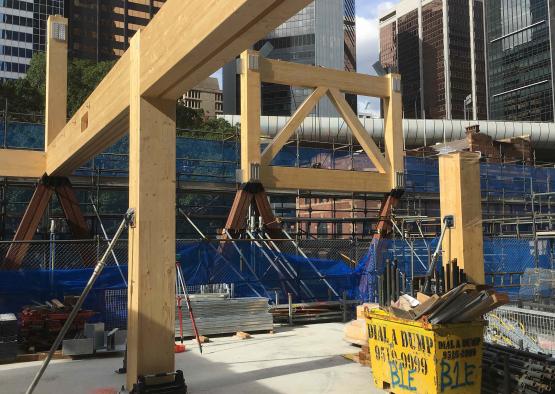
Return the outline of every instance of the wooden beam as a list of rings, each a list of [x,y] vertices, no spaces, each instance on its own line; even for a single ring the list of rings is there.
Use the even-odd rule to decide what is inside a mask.
[[[31,241],[35,234],[39,224],[47,207],[54,190],[47,184],[40,182],[37,186],[29,203],[22,218],[14,237],[13,241]],[[11,243],[1,268],[6,269],[19,269],[24,258],[29,248],[30,244],[26,242],[18,243]]]
[[[135,220],[129,231],[129,297],[127,360],[127,388],[131,390],[139,375],[154,374],[174,371],[175,284],[176,274],[175,268],[176,228],[175,213],[176,149],[175,101],[141,97],[139,86],[143,67],[140,52],[142,33],[138,32],[131,40],[131,91],[130,103],[129,206],[135,209]]]
[[[67,121],[67,61],[68,55],[67,51],[68,23],[67,19],[58,15],[52,15],[48,17],[47,26],[46,84],[45,123],[45,150],[64,127]]]
[[[321,86],[325,86],[345,92],[374,97],[388,97],[389,93],[388,81],[385,78],[326,68],[268,59],[265,58],[260,61],[260,70],[262,82],[281,84],[291,86],[314,88]]]
[[[235,234],[247,228],[247,217],[248,209],[251,204],[253,198],[253,194],[244,189],[242,189],[237,191],[234,200],[227,220],[225,225],[225,229],[229,231],[230,233]]]
[[[69,227],[75,239],[90,239],[91,235],[84,216],[81,210],[79,202],[70,181],[66,178],[58,179],[58,183],[55,188],[56,193]]]
[[[45,174],[46,168],[46,156],[44,152],[27,150],[5,149],[0,149],[0,176],[5,177],[19,177],[40,178]]]
[[[328,96],[346,122],[354,136],[355,137],[378,171],[383,174],[390,172],[390,166],[383,155],[370,136],[352,109],[346,101],[342,93],[337,88],[331,88],[328,92]]]
[[[470,282],[477,284],[485,284],[483,246],[482,212],[481,207],[479,154],[468,152],[458,152],[439,156],[440,197],[441,217],[452,214],[455,220],[454,227],[447,233],[442,245],[444,261],[450,261],[456,258],[460,268],[463,268]]]
[[[258,66],[260,58],[258,52],[250,51],[246,51],[241,54],[241,135],[241,161],[242,177],[241,182],[257,181],[258,174],[252,172],[257,170],[252,166],[260,165],[261,156],[260,149],[261,88],[260,75],[258,71]]]
[[[144,46],[142,53],[146,68],[141,78],[141,91],[142,95],[177,99],[185,92],[196,85],[254,43],[309,4],[313,0],[227,0],[224,7],[220,0],[168,0],[144,32],[143,40]]]
[[[266,189],[276,189],[280,190],[285,189],[302,190],[325,191],[373,193],[387,193],[391,191],[389,174],[382,174],[375,172],[349,171],[321,169],[269,166],[261,166],[261,181]]]
[[[384,108],[384,130],[385,152],[385,157],[391,168],[391,189],[397,189],[404,188],[404,184],[399,184],[404,177],[404,140],[402,120],[402,96],[400,90],[401,83],[400,76],[396,74],[390,74],[385,78],[388,80],[390,92],[389,97],[383,100]]]
[[[143,65],[140,80],[140,92],[142,96],[157,97],[174,100],[200,82],[307,5],[312,0],[227,0],[223,7],[220,0],[168,0],[143,31],[141,54]],[[51,175],[67,175],[91,158],[105,149],[122,137],[128,130],[129,106],[129,56],[127,51],[47,149],[47,172]]]
[[[327,93],[328,89],[324,87],[319,87],[313,91],[311,95],[301,104],[293,115],[288,121],[284,127],[276,136],[264,150],[261,157],[261,165],[270,165],[272,161],[278,153],[291,137],[322,97]]]
[[[52,180],[55,184],[55,191],[74,239],[91,239],[91,234],[82,211],[78,200],[74,190],[68,178],[60,178]],[[85,266],[94,267],[96,261],[96,251],[94,245],[88,244],[83,244],[79,249],[79,253]]]
[[[78,167],[122,138],[129,130],[128,120],[129,102],[129,55],[127,51],[118,61],[94,91],[87,99],[83,105],[74,115],[54,140],[47,146],[47,174],[59,176],[69,175]]]

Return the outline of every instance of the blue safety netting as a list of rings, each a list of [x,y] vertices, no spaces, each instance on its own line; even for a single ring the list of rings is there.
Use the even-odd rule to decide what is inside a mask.
[[[337,299],[325,283],[324,278],[340,296],[345,292],[350,299],[376,300],[376,276],[382,273],[385,259],[396,259],[401,270],[407,277],[406,287],[410,288],[411,275],[423,275],[426,271],[429,250],[434,250],[438,239],[416,240],[410,244],[401,239],[374,241],[365,256],[353,267],[342,261],[310,258],[310,264],[305,257],[297,254],[277,253],[250,243],[236,243],[241,253],[229,243],[224,247],[207,242],[192,243],[180,249],[180,261],[187,285],[192,286],[213,283],[233,283],[236,297],[265,296],[273,301],[277,293],[280,302],[286,302],[288,292],[294,294],[295,301],[307,301]],[[3,271],[0,275],[0,313],[18,313],[23,306],[69,295],[79,295],[92,274],[92,269],[70,269],[66,270],[35,270]],[[511,238],[485,238],[484,243],[485,267],[487,282],[514,297],[518,296],[522,274],[527,269],[536,267],[533,241]],[[125,313],[124,307],[116,309],[106,303],[106,290],[126,289],[117,267],[111,266],[105,268],[86,301],[84,306],[98,312],[95,321],[112,321],[123,317],[108,314]],[[551,268],[549,252],[553,246],[546,244],[552,241],[542,241],[545,245],[539,245],[538,268]],[[294,279],[284,280],[272,266],[279,259],[291,272],[295,272]],[[122,265],[123,274],[127,275],[127,267]],[[317,268],[318,273],[312,268],[311,263]]]
[[[352,268],[343,261],[338,261],[310,258],[310,262],[303,256],[276,252],[253,244],[238,242],[235,247],[228,243],[225,247],[220,248],[206,241],[189,245],[180,250],[181,262],[186,280],[188,285],[199,285],[209,283],[234,283],[236,296],[264,296],[275,300],[276,291],[281,301],[287,300],[287,293],[295,294],[295,300],[302,301],[327,300],[331,297],[337,299],[330,287],[340,296],[345,291],[350,298],[359,298],[357,289],[360,279],[360,275],[356,268]],[[286,275],[286,269],[293,275]],[[322,278],[330,284],[329,288]],[[311,264],[316,267],[317,271],[312,268]],[[278,266],[279,272],[274,268]]]
[[[85,287],[93,272],[93,268],[87,269],[55,270],[53,271],[45,270],[2,271],[0,275],[0,313],[18,313],[24,306],[36,303],[42,304],[46,301],[56,298],[63,300],[64,296],[72,296],[79,295]],[[105,321],[105,291],[126,288],[117,267],[106,267],[96,282],[84,304],[84,309],[91,309],[99,313],[92,321]],[[122,267],[123,273],[127,276],[127,267]]]

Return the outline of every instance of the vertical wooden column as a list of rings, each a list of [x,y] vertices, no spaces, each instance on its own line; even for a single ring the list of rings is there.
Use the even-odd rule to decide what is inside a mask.
[[[175,202],[176,147],[175,101],[140,96],[141,55],[140,44],[142,32],[138,31],[131,40],[130,99],[129,206],[135,209],[135,220],[129,231],[129,292],[127,380],[128,390],[136,382],[139,375],[173,372],[175,368],[174,356],[175,298]]]
[[[257,181],[259,174],[253,174],[253,167],[259,167],[261,159],[260,144],[261,89],[261,85],[259,69],[259,56],[258,52],[247,50],[241,54],[241,158],[242,182]]]
[[[48,150],[48,146],[63,128],[65,127],[67,118],[67,68],[68,46],[67,42],[68,32],[68,19],[58,15],[53,15],[48,17],[47,28],[47,48],[46,71],[46,96],[45,145],[45,150]]]
[[[389,86],[389,98],[384,99],[384,128],[385,150],[386,159],[390,163],[391,171],[391,189],[404,189],[404,184],[402,175],[404,172],[404,142],[402,116],[401,77],[397,74],[388,74],[387,77],[390,81]]]
[[[479,154],[468,152],[458,152],[445,155],[441,155],[439,159],[440,195],[441,217],[448,215],[454,215],[454,227],[446,235],[442,246],[445,259],[457,259],[459,268],[463,268],[470,282],[478,284],[485,284],[483,246],[483,236],[481,203]]]

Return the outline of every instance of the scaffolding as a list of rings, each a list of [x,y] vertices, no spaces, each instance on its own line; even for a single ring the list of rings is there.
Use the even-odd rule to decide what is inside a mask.
[[[555,194],[555,167],[551,164],[537,162],[532,165],[523,162],[481,163],[481,183],[487,281],[492,284],[517,293],[522,275],[527,268],[552,268],[555,260],[554,202]],[[327,193],[306,190],[286,191],[268,190],[271,206],[297,244],[312,257],[336,260],[354,266],[367,254],[384,196],[358,193]],[[177,203],[207,236],[215,237],[224,225],[236,191],[236,171],[239,167],[240,132],[238,126],[222,130],[177,130]],[[402,260],[407,272],[418,274],[427,263],[440,229],[438,164],[436,154],[424,149],[417,152],[407,151],[405,177],[406,191],[399,205],[394,211],[395,232],[387,251],[391,257]],[[128,140],[124,138],[108,150],[94,158],[74,173],[71,179],[94,237],[102,237],[99,222],[103,222],[108,233],[112,233],[127,205]],[[344,139],[348,126],[342,125],[334,135],[321,132],[317,142],[309,137],[302,126],[273,161],[281,166],[313,167],[353,171],[371,171],[373,166],[352,138]],[[1,178],[0,183],[0,231],[3,240],[10,241],[33,191],[36,180]],[[5,148],[32,149],[41,150],[44,144],[44,131],[40,117],[8,114],[4,111],[0,116],[0,136]],[[63,217],[57,201],[53,198],[35,239],[46,241],[67,240],[68,233],[62,220],[60,226],[52,226],[52,221]],[[194,231],[179,214],[177,219],[177,236],[181,239],[199,239]],[[314,130],[321,126],[319,118],[313,117]],[[99,221],[92,205],[97,207]]]

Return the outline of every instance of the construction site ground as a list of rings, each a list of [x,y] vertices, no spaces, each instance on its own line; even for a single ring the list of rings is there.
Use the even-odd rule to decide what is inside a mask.
[[[201,355],[195,341],[186,340],[187,352],[176,355],[176,368],[183,370],[191,394],[200,393],[251,394],[294,393],[384,393],[374,388],[370,369],[348,360],[341,355],[360,351],[343,340],[343,323],[327,323],[293,327],[277,326],[274,333],[254,334],[251,339],[241,340],[231,337],[211,338],[211,342],[203,345],[203,355]],[[98,359],[60,360],[52,362],[34,393],[81,394],[107,394],[118,393],[124,383],[125,376],[113,372],[122,366],[122,358],[116,357]],[[0,392],[12,394],[23,393],[39,367],[40,362],[30,362],[5,365],[0,365]]]

